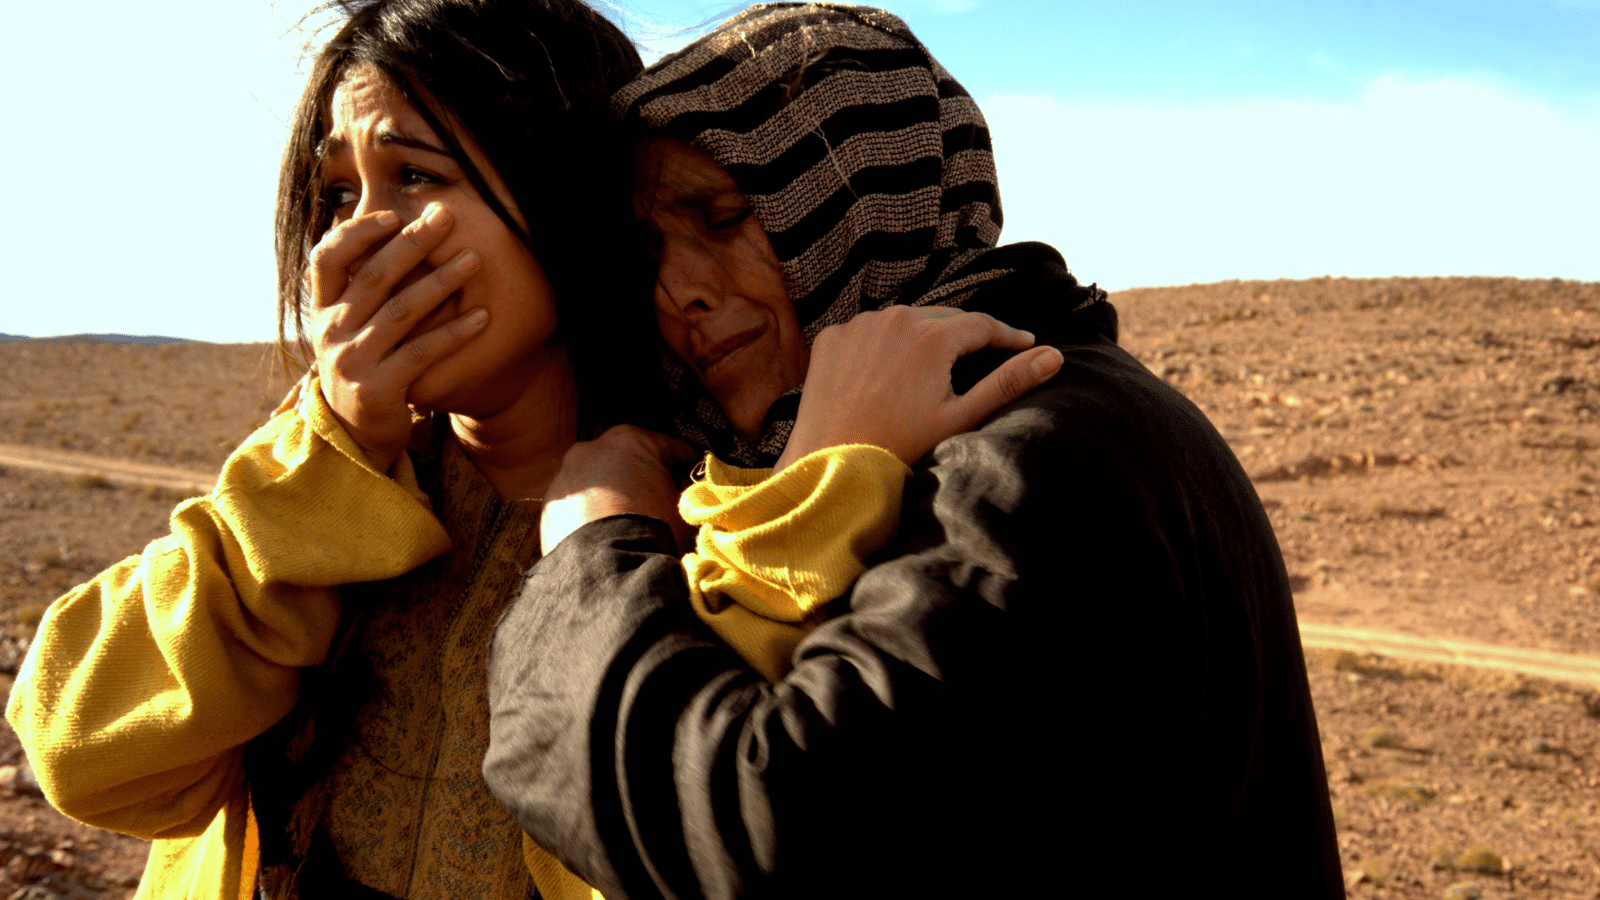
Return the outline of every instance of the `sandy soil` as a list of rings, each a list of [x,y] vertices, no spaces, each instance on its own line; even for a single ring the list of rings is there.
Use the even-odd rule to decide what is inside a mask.
[[[1302,620],[1600,658],[1600,471],[1600,284],[1492,279],[1317,280],[1294,282],[1243,282],[1119,293],[1124,345],[1197,403],[1218,426],[1255,480],[1284,550]],[[1600,687],[1342,651],[1313,650],[1309,664],[1351,896],[1410,898],[1480,895],[1600,898]],[[283,390],[262,346],[52,344],[0,343],[0,444],[68,451],[201,472],[212,471],[240,438],[266,418]],[[186,491],[13,466],[0,470],[0,673],[13,673],[44,603],[165,531],[164,516]],[[0,767],[0,897],[34,883],[62,897],[130,894],[143,844],[72,824],[24,789],[11,791]],[[0,766],[23,762],[13,735],[0,728]]]

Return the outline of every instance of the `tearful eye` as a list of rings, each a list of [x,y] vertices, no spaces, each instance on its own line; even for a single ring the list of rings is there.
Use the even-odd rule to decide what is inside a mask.
[[[735,211],[708,211],[707,224],[708,229],[714,233],[728,232],[738,228],[753,212],[753,207],[747,206]]]
[[[359,194],[347,185],[335,185],[327,188],[323,194],[323,201],[327,209],[331,212],[336,211],[344,207],[359,202]]]
[[[412,167],[405,167],[400,174],[400,181],[402,185],[407,187],[442,183],[442,179],[430,172]]]

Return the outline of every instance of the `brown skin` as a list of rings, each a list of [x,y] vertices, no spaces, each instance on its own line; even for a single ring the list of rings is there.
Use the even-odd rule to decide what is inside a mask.
[[[447,414],[454,434],[471,459],[506,499],[541,497],[576,435],[576,389],[564,346],[551,340],[558,319],[550,287],[535,257],[485,202],[423,118],[392,83],[370,67],[356,67],[340,81],[325,116],[329,138],[323,190],[334,221],[313,252],[311,330],[325,397],[337,418],[379,471],[387,471],[404,451],[411,432],[411,406]],[[522,219],[501,178],[467,134],[455,135],[498,197],[520,223]]]
[[[716,398],[735,430],[749,443],[756,442],[767,408],[786,392],[804,381],[810,353],[774,252],[749,200],[721,167],[705,152],[677,139],[659,138],[643,146],[636,165],[638,183],[653,184],[654,190],[636,192],[636,212],[639,220],[658,236],[655,300],[657,323],[666,342]]]
[[[899,307],[858,315],[846,324],[825,328],[807,350],[775,254],[744,193],[709,155],[677,139],[659,138],[643,147],[637,172],[636,211],[641,223],[661,237],[656,302],[658,323],[668,344],[703,381],[745,439],[753,440],[772,401],[805,383],[796,426],[776,468],[780,469],[816,450],[855,442],[885,447],[910,466],[943,439],[976,427],[995,410],[1054,376],[1064,360],[1049,346],[1016,355],[963,396],[952,393],[949,369],[960,356],[986,346],[1022,350],[1032,346],[1034,337],[985,315],[938,307]],[[666,467],[698,455],[683,442],[626,425],[571,448],[549,489],[540,532],[545,553],[583,524],[616,514],[641,514],[675,523],[683,546],[687,535],[676,512],[678,490]]]

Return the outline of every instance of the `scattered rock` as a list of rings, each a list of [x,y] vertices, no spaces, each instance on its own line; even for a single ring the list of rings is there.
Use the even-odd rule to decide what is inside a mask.
[[[17,890],[8,896],[5,900],[99,900],[101,894],[56,872],[46,876]]]
[[[1442,896],[1442,900],[1481,900],[1483,895],[1481,889],[1476,884],[1468,883],[1456,883],[1447,887]]]
[[[28,763],[24,762],[18,765],[12,765],[0,766],[0,787],[13,793],[29,796],[42,797],[42,791],[31,767]]]
[[[1252,481],[1258,483],[1294,480],[1344,472],[1357,472],[1397,466],[1410,466],[1425,470],[1439,469],[1461,464],[1453,457],[1408,453],[1401,454],[1368,452],[1325,455],[1308,454],[1286,463],[1259,471],[1250,476]]]

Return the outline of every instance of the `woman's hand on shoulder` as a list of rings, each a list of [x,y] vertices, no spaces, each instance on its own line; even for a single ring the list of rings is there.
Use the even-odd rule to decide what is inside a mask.
[[[412,331],[483,264],[475,252],[466,249],[439,268],[412,279],[427,255],[449,234],[453,223],[448,212],[436,204],[401,229],[398,215],[390,210],[355,217],[330,228],[312,252],[309,281],[312,303],[310,326],[323,393],[331,410],[377,470],[385,473],[405,450],[411,434],[411,413],[406,398],[411,385],[428,367],[476,335],[487,322],[487,312],[477,308],[413,337]]]
[[[594,440],[576,443],[566,452],[560,469],[547,488],[541,519],[541,552],[546,555],[569,534],[586,524],[612,515],[635,514],[659,518],[671,525],[680,546],[692,546],[693,533],[678,515],[679,486],[669,467],[699,460],[699,453],[681,440],[634,426],[622,425],[611,428]]]
[[[823,329],[814,341],[795,427],[775,469],[781,469],[812,452],[832,446],[855,443],[881,446],[910,466],[946,438],[971,430],[1000,408],[1055,376],[1064,357],[1052,347],[1033,348],[1034,336],[981,313],[965,312],[955,308],[891,306],[883,310],[860,313],[848,322]],[[960,357],[986,347],[1023,351],[1012,357],[963,395],[953,393],[950,370]]]

